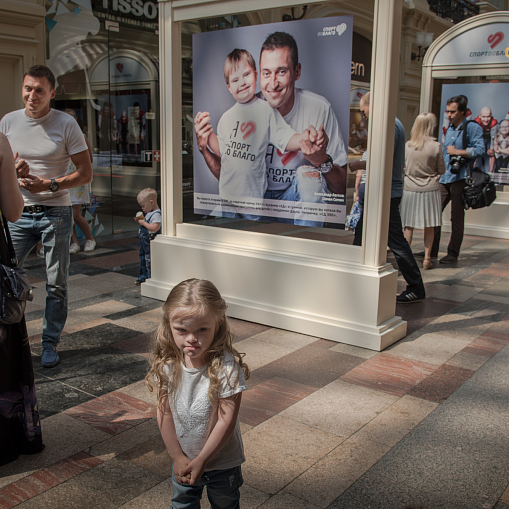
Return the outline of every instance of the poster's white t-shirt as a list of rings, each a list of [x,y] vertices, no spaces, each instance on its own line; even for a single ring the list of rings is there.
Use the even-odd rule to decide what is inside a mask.
[[[221,170],[219,182],[219,193],[222,198],[230,201],[245,197],[262,199],[267,185],[265,158],[269,142],[283,153],[292,135],[297,134],[283,119],[279,112],[271,107],[267,102],[255,97],[251,102],[243,104],[237,103],[223,114],[218,124],[217,131],[221,155]]]
[[[295,88],[295,100],[292,110],[283,118],[296,132],[301,133],[311,125],[317,129],[324,123],[324,130],[329,139],[327,150],[335,165],[344,166],[349,161],[336,116],[329,101],[323,97],[310,91]],[[297,168],[304,165],[310,165],[301,152],[288,152],[283,154],[277,147],[269,146],[266,159],[267,183],[269,190],[285,190],[291,185]]]
[[[217,407],[212,407],[208,398],[208,392],[210,384],[207,365],[200,368],[187,368],[182,364],[182,380],[175,398],[169,398],[169,402],[178,440],[182,450],[189,460],[195,459],[203,448],[212,430],[217,422]],[[245,459],[240,429],[239,419],[237,418],[235,429],[230,439],[220,451],[206,464],[205,471],[230,469],[243,463]],[[220,400],[247,390],[244,374],[230,353],[224,352],[224,367],[220,377]],[[167,376],[171,377],[171,366],[166,365],[163,370]],[[238,384],[234,387],[230,386],[238,377]]]
[[[7,114],[0,120],[0,130],[8,139],[14,154],[18,152],[20,159],[24,159],[30,167],[30,174],[45,180],[54,179],[65,176],[69,166],[70,156],[88,150],[84,137],[77,122],[71,115],[51,108],[47,115],[38,119],[33,119],[25,115],[25,108]],[[47,191],[34,194],[20,187],[26,205],[38,204],[52,206],[62,206],[71,205],[69,190]]]

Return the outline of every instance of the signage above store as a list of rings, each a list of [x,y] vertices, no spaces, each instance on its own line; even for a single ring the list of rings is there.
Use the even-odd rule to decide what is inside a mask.
[[[157,28],[158,24],[158,9],[157,0],[92,0],[93,11],[98,17],[127,24],[133,26],[138,26],[146,28]]]
[[[442,47],[436,54],[432,64],[434,66],[471,65],[476,64],[509,64],[509,23],[491,23],[484,25],[475,27],[460,34]]]

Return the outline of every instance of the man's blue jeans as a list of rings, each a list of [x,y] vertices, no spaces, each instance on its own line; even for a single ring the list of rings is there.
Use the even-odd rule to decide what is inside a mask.
[[[172,477],[173,493],[171,509],[200,509],[201,506],[200,501],[202,497],[204,486],[207,486],[207,495],[212,509],[240,509],[239,501],[240,497],[239,489],[243,483],[241,468],[242,467],[238,466],[233,468],[225,470],[217,470],[205,472],[199,480],[192,486],[185,484],[179,484],[175,479],[172,467]]]
[[[307,176],[303,174],[313,168],[303,166],[298,168],[291,184],[287,189],[283,190],[266,191],[264,197],[266,199],[283,200],[288,201],[314,203],[323,203],[322,198],[319,193],[327,192],[327,188],[323,178],[320,179]],[[324,221],[315,221],[299,219],[285,218],[270,218],[267,220],[278,222],[303,226],[316,227],[323,227]]]
[[[72,206],[58,206],[39,213],[23,213],[20,219],[14,223],[8,223],[15,251],[20,265],[24,263],[28,255],[38,241],[42,239],[45,258],[47,279],[46,284],[47,297],[43,324],[42,345],[55,347],[58,343],[67,318],[68,300],[68,279],[70,258],[69,247],[72,228]]]

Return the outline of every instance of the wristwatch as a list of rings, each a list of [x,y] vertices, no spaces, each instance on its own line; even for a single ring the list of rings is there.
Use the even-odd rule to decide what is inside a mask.
[[[59,185],[56,181],[55,179],[50,179],[50,183],[49,190],[53,193],[59,190]]]
[[[327,154],[327,160],[319,166],[318,165],[317,169],[322,174],[330,172],[333,166],[333,161],[330,155]]]

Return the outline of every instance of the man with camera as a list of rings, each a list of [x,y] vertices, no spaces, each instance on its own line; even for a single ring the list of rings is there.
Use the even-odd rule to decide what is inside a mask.
[[[485,152],[483,136],[483,130],[477,122],[467,122],[466,118],[467,106],[467,98],[463,96],[454,96],[447,101],[446,115],[449,121],[449,126],[446,132],[443,146],[443,150],[446,167],[446,173],[440,177],[442,212],[450,201],[451,203],[451,220],[452,230],[446,256],[440,259],[440,263],[447,264],[455,263],[458,258],[463,238],[465,209],[462,198],[462,193],[466,183],[467,171],[467,165],[473,166],[473,162]],[[441,234],[441,227],[437,226],[435,230],[434,242],[431,253],[431,258],[437,258]],[[466,128],[466,147],[463,146],[464,137],[463,132]]]

